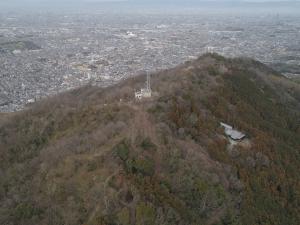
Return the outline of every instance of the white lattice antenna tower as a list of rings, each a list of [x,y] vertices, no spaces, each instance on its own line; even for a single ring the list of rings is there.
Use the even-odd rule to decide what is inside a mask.
[[[147,71],[147,76],[146,87],[148,91],[151,91],[151,79],[150,81],[151,78],[149,73]]]
[[[147,71],[146,75],[147,77],[145,84],[145,86],[143,89],[142,87],[140,91],[135,92],[135,98],[139,100],[143,99],[144,98],[151,98],[152,94],[151,87],[150,75]]]

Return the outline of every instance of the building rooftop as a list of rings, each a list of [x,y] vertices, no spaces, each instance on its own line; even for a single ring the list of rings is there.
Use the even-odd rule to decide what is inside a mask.
[[[246,135],[243,133],[237,130],[236,130],[231,126],[225,123],[222,123],[221,121],[220,125],[225,128],[225,134],[229,137],[234,140],[242,140]]]

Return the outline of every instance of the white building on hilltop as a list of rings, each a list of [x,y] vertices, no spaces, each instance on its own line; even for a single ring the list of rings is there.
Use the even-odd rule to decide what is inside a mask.
[[[140,100],[144,98],[150,98],[152,97],[152,93],[150,80],[150,76],[147,72],[147,75],[146,88],[143,88],[139,91],[135,92],[135,99]]]
[[[215,47],[209,46],[207,46],[206,49],[206,53],[210,53],[211,54],[215,53]]]
[[[225,134],[233,140],[235,141],[239,141],[243,139],[246,135],[243,133],[237,130],[236,130],[231,126],[227,124],[221,122],[220,125],[224,128],[225,132]]]

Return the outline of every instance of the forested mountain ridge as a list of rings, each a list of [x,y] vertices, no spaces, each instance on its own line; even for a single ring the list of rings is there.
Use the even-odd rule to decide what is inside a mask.
[[[206,54],[193,61],[187,62],[173,69],[161,71],[151,75],[152,98],[139,101],[134,100],[134,91],[144,86],[145,76],[130,78],[112,87],[102,88],[88,86],[55,96],[30,106],[24,111],[0,116],[0,224],[10,225],[17,224],[91,224],[100,225],[122,224],[126,225],[161,224],[196,224],[269,224],[300,224],[300,152],[300,86],[264,65],[251,59],[227,59],[215,54]],[[219,122],[225,122],[246,134],[246,139],[235,144],[226,135]]]

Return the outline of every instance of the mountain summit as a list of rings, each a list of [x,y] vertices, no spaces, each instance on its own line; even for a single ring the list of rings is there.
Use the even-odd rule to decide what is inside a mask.
[[[300,223],[299,205],[300,201],[300,152],[300,89],[299,85],[260,63],[250,59],[227,59],[215,54],[208,54],[169,70],[161,71],[151,75],[151,97],[135,100],[134,91],[144,87],[146,76],[130,78],[112,87],[102,88],[88,86],[55,96],[30,106],[25,111],[9,114],[0,114],[0,224],[11,225],[54,224],[122,225],[227,224],[284,224],[295,225]]]

